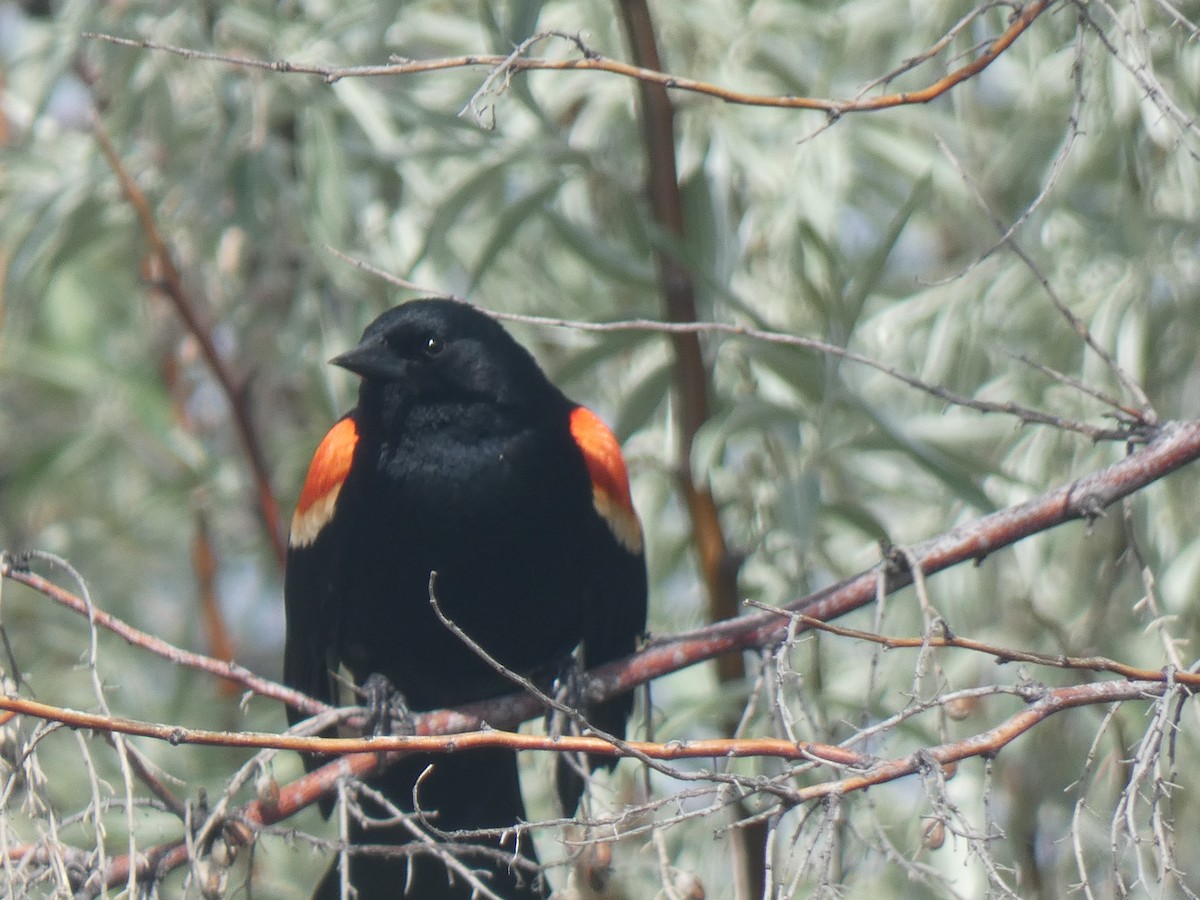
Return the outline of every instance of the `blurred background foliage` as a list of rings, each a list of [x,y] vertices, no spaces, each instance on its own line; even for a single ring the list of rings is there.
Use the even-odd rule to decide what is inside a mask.
[[[89,31],[268,60],[347,66],[510,50],[536,31],[564,30],[610,58],[629,58],[612,6],[571,2],[154,2],[0,3],[0,263],[0,547],[52,550],[80,569],[100,606],[186,648],[212,651],[192,549],[198,540],[215,554],[214,593],[241,664],[276,677],[282,638],[281,580],[227,402],[146,267],[146,237],[90,130],[94,111],[152,207],[191,297],[240,383],[286,520],[319,435],[353,400],[353,379],[325,365],[381,310],[407,296],[333,254],[331,247],[437,291],[455,292],[495,310],[592,321],[663,316],[652,251],[664,247],[694,272],[702,318],[821,338],[953,391],[1106,427],[1115,410],[1025,362],[1029,360],[1137,406],[1051,302],[1046,284],[1135,379],[1163,418],[1196,417],[1200,406],[1200,132],[1196,124],[1200,3],[1057,4],[982,74],[930,104],[848,116],[737,106],[677,91],[677,149],[688,232],[683,242],[664,234],[648,211],[635,82],[602,73],[530,72],[471,104],[487,70],[337,80],[234,66],[86,39]],[[878,371],[799,349],[717,335],[703,339],[713,385],[711,416],[685,461],[672,438],[671,350],[661,335],[512,325],[569,395],[599,410],[624,440],[649,541],[655,634],[701,625],[704,607],[673,471],[684,465],[712,485],[747,597],[777,605],[876,562],[881,540],[904,545],[1119,459],[1125,446],[947,405]],[[1062,528],[931,581],[932,600],[958,633],[1030,650],[1108,655],[1155,669],[1167,661],[1129,542],[1136,535],[1185,662],[1195,654],[1200,496],[1190,469],[1134,498],[1130,514]],[[992,768],[965,763],[948,791],[979,832],[1020,897],[1056,897],[1086,877],[1101,897],[1136,863],[1137,850],[1109,850],[1109,822],[1145,709],[1128,708],[1089,754],[1103,710],[1076,710],[1006,750]],[[700,2],[653,5],[666,70],[745,91],[847,98],[932,45],[976,7],[968,1]],[[890,785],[781,828],[779,897],[837,884],[850,896],[981,896],[989,876],[964,838],[922,850],[926,796],[916,782]],[[874,655],[848,639],[806,636],[788,653],[799,737],[834,741],[906,704],[914,687],[912,654]],[[283,713],[101,636],[101,671],[115,712],[200,727],[282,729]],[[28,687],[45,702],[91,707],[85,623],[22,588],[4,588],[3,624]],[[655,686],[657,738],[708,734],[747,703],[749,686],[718,690],[703,667]],[[731,897],[727,820],[709,815],[667,831],[671,863],[701,879],[711,897]],[[325,859],[303,844],[265,838],[254,855],[254,897],[299,897]],[[981,729],[1018,706],[999,698],[971,706],[963,723],[922,717],[867,748],[887,756]],[[1008,5],[981,13],[931,62],[900,74],[874,93],[928,85],[1008,26]],[[243,755],[145,744],[145,751],[188,786],[217,791]],[[946,653],[936,688],[1082,677]],[[67,811],[88,802],[77,742],[56,734],[41,749],[52,796]],[[1172,806],[1178,860],[1200,859],[1195,788],[1184,773]],[[654,896],[657,869],[640,836],[622,858],[626,896]],[[890,600],[881,627],[890,634],[919,634],[921,618],[911,589]],[[832,821],[840,838],[812,846],[823,863],[788,885],[809,838]],[[138,817],[141,846],[179,834],[176,822],[147,810]],[[42,823],[9,800],[10,825],[32,840]],[[1183,717],[1180,756],[1197,752],[1196,719]],[[916,878],[898,859],[915,859],[945,880]],[[570,43],[548,38],[534,52],[570,56]],[[1143,889],[1174,897],[1182,883],[1168,878]],[[1085,827],[1071,817],[1081,795],[1092,809]],[[281,781],[300,769],[287,754],[275,766]],[[617,786],[636,793],[639,777],[632,765]],[[1082,832],[1084,872],[1066,835]],[[1011,225],[1025,261],[999,239]],[[312,814],[295,827],[331,834]],[[775,728],[759,708],[749,732]],[[847,623],[870,628],[868,609]]]

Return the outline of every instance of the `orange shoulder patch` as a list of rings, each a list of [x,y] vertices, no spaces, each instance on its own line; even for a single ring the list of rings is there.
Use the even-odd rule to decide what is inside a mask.
[[[341,488],[349,471],[358,439],[358,432],[353,419],[346,417],[337,422],[326,435],[315,452],[291,524],[289,546],[302,547],[312,543],[332,517]]]
[[[596,510],[605,521],[620,544],[632,553],[641,554],[643,546],[641,525],[632,503],[627,470],[618,441],[613,433],[594,413],[582,406],[577,406],[570,415],[570,427],[571,435],[583,454],[593,487],[593,499]]]

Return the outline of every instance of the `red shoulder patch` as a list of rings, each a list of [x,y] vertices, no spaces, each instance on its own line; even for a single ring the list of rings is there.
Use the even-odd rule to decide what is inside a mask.
[[[291,524],[289,546],[302,547],[312,543],[332,517],[341,488],[349,471],[358,439],[358,431],[352,418],[346,417],[337,422],[326,435],[315,452]]]
[[[620,544],[632,553],[641,554],[643,546],[641,525],[632,503],[628,474],[619,443],[613,433],[593,412],[579,405],[570,413],[570,433],[582,452],[593,485],[593,499],[596,510],[605,521]]]

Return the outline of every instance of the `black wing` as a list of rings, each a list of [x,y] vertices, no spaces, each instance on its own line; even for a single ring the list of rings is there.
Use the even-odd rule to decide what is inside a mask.
[[[334,612],[336,587],[346,540],[346,525],[353,513],[345,508],[350,499],[342,490],[352,466],[358,444],[358,429],[352,414],[340,419],[329,431],[314,454],[292,522],[286,566],[284,591],[286,622],[283,675],[285,684],[330,704],[337,702],[333,676],[338,666],[335,655],[337,622]],[[293,724],[307,717],[304,713],[288,708],[288,721]]]
[[[589,546],[594,548],[591,570],[587,574],[593,581],[583,635],[583,665],[589,670],[634,653],[645,630],[647,607],[647,577],[641,526],[631,500],[626,467],[616,438],[602,422],[584,407],[575,407],[570,416],[570,433],[582,455],[591,481],[595,514]],[[593,727],[619,738],[625,738],[626,723],[633,709],[633,693],[626,693],[597,704],[590,704],[583,712]],[[583,791],[583,780],[567,758],[560,758],[556,773],[559,796],[567,815],[573,812]],[[598,755],[589,759],[589,766],[613,768],[618,758]]]

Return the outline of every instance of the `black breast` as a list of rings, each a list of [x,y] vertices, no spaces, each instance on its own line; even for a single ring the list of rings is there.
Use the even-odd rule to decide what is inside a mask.
[[[346,484],[342,502],[353,504],[356,530],[335,591],[334,605],[339,611],[337,651],[359,681],[376,671],[388,676],[415,709],[437,708],[507,692],[514,687],[440,622],[430,604],[430,579],[441,611],[507,668],[534,677],[554,670],[580,639],[599,579],[587,554],[590,535],[580,533],[579,522],[593,523],[590,479],[566,426],[507,421],[492,410],[485,416],[440,408],[435,416],[411,423],[394,443],[359,447],[374,463],[360,468],[365,477]],[[339,604],[337,595],[356,598],[353,603]]]

